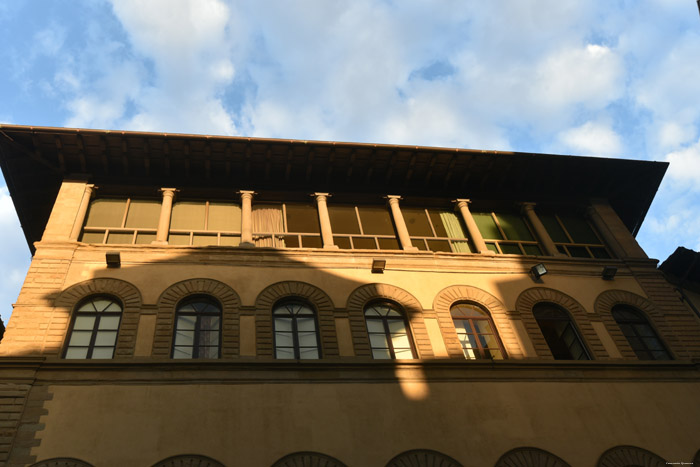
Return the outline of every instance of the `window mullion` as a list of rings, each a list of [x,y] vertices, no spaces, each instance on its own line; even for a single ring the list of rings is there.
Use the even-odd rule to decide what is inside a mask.
[[[100,315],[94,313],[95,321],[91,335],[90,341],[88,345],[88,352],[86,358],[90,359],[92,356],[99,327]],[[116,342],[115,345],[116,348]]]
[[[293,346],[293,350],[295,359],[300,359],[300,346],[298,336],[298,328],[297,324],[296,315],[292,315],[291,319],[292,321],[292,330]]]
[[[390,355],[392,359],[396,359],[395,351],[393,345],[390,329],[388,323],[388,319],[385,317],[381,317],[384,326],[385,332],[385,336],[387,340],[387,344],[390,352]]]

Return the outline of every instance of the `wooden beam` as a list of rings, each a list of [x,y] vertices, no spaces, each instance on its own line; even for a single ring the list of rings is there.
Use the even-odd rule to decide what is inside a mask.
[[[351,153],[350,162],[347,173],[347,177],[349,180],[349,178],[352,174],[354,167],[354,163],[356,159],[356,150],[352,148]]]
[[[184,162],[185,168],[185,177],[189,177],[191,170],[191,163],[189,155],[190,155],[190,146],[188,141],[185,141],[183,145]]]
[[[455,165],[456,165],[457,159],[457,155],[458,154],[454,153],[450,156],[449,164],[448,162],[446,174],[444,180],[444,185],[447,186],[449,185],[449,182],[453,174]]]
[[[81,171],[83,173],[87,173],[87,168],[84,143],[82,135],[78,132],[76,135],[78,149],[78,155],[80,163]]]
[[[389,165],[387,169],[387,172],[385,176],[385,183],[389,183],[390,180],[393,173],[393,169],[396,162],[397,157],[397,152],[394,150],[392,153]]]
[[[65,158],[62,150],[63,146],[60,138],[57,134],[54,138],[54,142],[57,149],[57,155],[59,166],[60,172],[65,173],[66,169]]]
[[[121,143],[122,157],[121,156],[122,164],[122,170],[124,175],[128,175],[129,171],[129,164],[127,155],[129,150],[127,140],[122,133]]]
[[[100,159],[103,171],[105,175],[109,174],[109,163],[107,155],[107,144],[106,139],[104,135],[100,135],[99,139],[100,155]]]
[[[405,177],[404,182],[404,186],[408,186],[410,182],[411,177],[413,174],[415,166],[416,159],[417,158],[415,150],[411,155]]]
[[[204,150],[205,156],[205,177],[207,180],[211,179],[211,148],[209,140],[207,140]]]
[[[315,151],[311,148],[309,148],[307,154],[307,166],[305,182],[309,182],[310,179],[312,174],[313,168],[313,163],[315,155]]]
[[[144,168],[147,176],[150,176],[151,157],[150,159],[151,148],[150,143],[148,138],[144,138],[144,146],[143,150],[144,154]]]
[[[292,148],[290,147],[287,152],[287,156],[285,164],[285,182],[289,182],[290,177],[291,173],[292,162],[294,153]]]
[[[251,170],[251,162],[252,148],[250,144],[250,143],[246,145],[245,152],[245,179],[249,181]]]
[[[269,181],[270,176],[271,156],[271,150],[270,145],[268,145],[265,152],[265,181]]]
[[[168,178],[171,174],[170,153],[170,146],[168,141],[164,140],[163,146],[164,162],[164,168],[165,174]]]

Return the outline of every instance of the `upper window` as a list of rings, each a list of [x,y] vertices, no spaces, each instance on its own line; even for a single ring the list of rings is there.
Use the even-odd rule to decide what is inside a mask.
[[[504,359],[504,352],[494,325],[488,313],[476,304],[463,302],[453,305],[450,310],[454,323],[464,354],[467,359]]]
[[[309,305],[302,301],[296,300],[285,300],[275,305],[273,312],[273,321],[275,357],[279,359],[320,359],[320,344],[314,311]]]
[[[641,360],[672,360],[671,356],[653,328],[641,312],[631,307],[624,305],[616,305],[612,310],[612,315],[637,356]]]
[[[413,245],[419,249],[440,252],[447,252],[468,253],[472,251],[469,244],[463,222],[455,213],[447,210],[412,208],[401,208],[402,213]]]
[[[90,204],[80,241],[88,243],[127,244],[149,244],[156,239],[156,234],[161,207],[161,201],[157,200],[127,198],[123,199],[109,198],[94,199]]]
[[[176,359],[205,358],[219,358],[220,354],[221,322],[221,306],[215,299],[206,295],[195,295],[182,300],[178,305],[176,310],[173,348],[172,357]]]
[[[606,259],[611,257],[603,242],[594,230],[583,216],[578,216],[573,213],[563,214],[545,214],[539,214],[539,217],[557,248],[562,253],[568,256],[583,258],[597,258]]]
[[[591,358],[578,332],[567,311],[560,307],[551,303],[544,302],[536,304],[533,308],[533,313],[538,324],[554,358],[558,360],[590,360]]]
[[[204,246],[208,245],[229,246],[236,246],[240,245],[241,223],[241,207],[235,203],[203,201],[178,201],[173,204],[171,215],[168,243],[172,245],[181,245]]]
[[[75,311],[71,330],[64,356],[68,359],[111,359],[114,355],[122,312],[122,306],[116,299],[106,296],[98,296],[88,298],[79,304]]]
[[[316,206],[312,204],[298,203],[291,203],[271,204],[254,204],[252,211],[252,222],[255,245],[259,247],[294,248],[323,248],[320,233],[320,226]]]
[[[329,205],[328,209],[333,233],[334,243],[341,249],[401,250],[391,215],[388,206],[368,205],[361,206],[339,205]]]
[[[412,341],[409,330],[399,307],[391,302],[382,301],[370,303],[366,308],[364,312],[373,358],[378,359],[410,359],[415,358]]]
[[[525,220],[519,215],[513,213],[499,212],[474,212],[473,217],[484,240],[488,249],[498,254],[537,255],[542,255],[541,250],[535,238]]]

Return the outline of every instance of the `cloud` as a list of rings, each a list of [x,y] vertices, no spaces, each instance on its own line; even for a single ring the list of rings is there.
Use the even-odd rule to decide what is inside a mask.
[[[599,122],[588,122],[578,127],[572,128],[561,133],[559,137],[561,142],[576,153],[584,155],[607,156],[620,156],[622,151],[622,144],[619,135],[606,124]]]
[[[668,171],[668,176],[681,183],[690,185],[693,190],[700,191],[700,139],[695,144],[667,154],[665,158],[670,164]]]
[[[21,285],[29,265],[30,254],[20,227],[11,198],[6,187],[0,185],[0,242],[3,246],[2,267],[4,274],[3,280],[0,284],[0,315],[6,325],[12,310],[9,305],[16,300]]]

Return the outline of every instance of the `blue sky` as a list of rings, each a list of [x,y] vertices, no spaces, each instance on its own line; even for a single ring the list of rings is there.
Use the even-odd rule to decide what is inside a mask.
[[[454,0],[313,1],[135,0],[0,0],[0,122],[15,124],[371,142],[524,151],[670,161],[671,166],[637,239],[652,258],[665,259],[678,245],[700,250],[700,17],[695,0]],[[0,187],[0,263],[6,279],[0,284],[0,313],[6,323],[31,259],[3,181]]]

